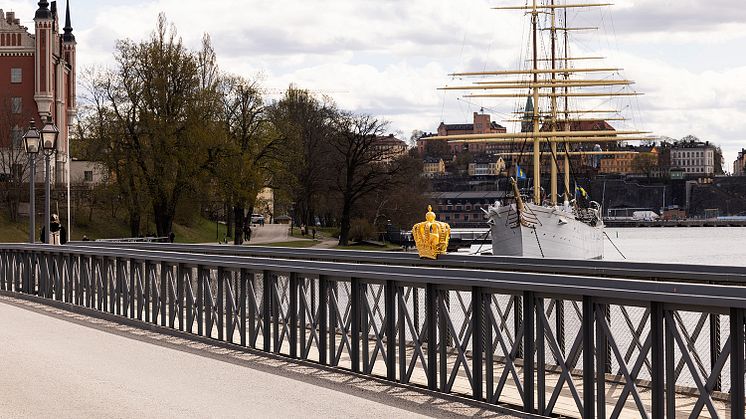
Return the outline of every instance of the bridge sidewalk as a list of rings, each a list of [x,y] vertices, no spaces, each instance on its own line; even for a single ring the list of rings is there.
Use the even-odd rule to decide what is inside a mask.
[[[242,351],[162,334],[75,313],[33,302],[0,295],[0,359],[4,359],[0,381],[0,409],[6,417],[261,417],[273,416],[294,417],[447,417],[470,416],[501,418],[513,417],[487,409],[473,402],[436,395],[421,390],[370,379],[294,361]]]

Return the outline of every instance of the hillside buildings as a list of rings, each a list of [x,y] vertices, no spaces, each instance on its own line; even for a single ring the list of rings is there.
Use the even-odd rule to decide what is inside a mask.
[[[491,120],[491,116],[482,112],[473,112],[473,123],[455,124],[448,124],[441,122],[438,128],[437,135],[440,136],[473,134],[502,133],[507,133],[506,128]],[[492,143],[486,142],[458,143],[447,143],[452,154],[457,155],[467,151],[471,153],[496,153],[502,151],[509,151],[511,144],[505,144]],[[444,141],[442,140],[429,140],[428,137],[434,134],[427,134],[417,140],[416,146],[421,156],[427,155],[429,151],[428,143],[434,141]]]
[[[733,172],[734,176],[744,176],[746,172],[746,149],[742,149],[738,154],[737,158],[734,162],[733,167]]]

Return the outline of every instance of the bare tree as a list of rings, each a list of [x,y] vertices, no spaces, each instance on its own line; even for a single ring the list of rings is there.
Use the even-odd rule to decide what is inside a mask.
[[[22,197],[30,179],[30,167],[29,158],[23,145],[22,138],[33,115],[23,111],[23,109],[13,105],[11,97],[7,97],[0,102],[0,197],[8,211],[7,215],[11,221],[19,221],[19,207]]]
[[[344,112],[340,114],[336,120],[337,132],[332,142],[335,153],[336,166],[337,170],[336,189],[341,194],[342,206],[340,221],[340,230],[339,245],[348,245],[350,230],[351,217],[356,205],[360,199],[377,190],[383,189],[396,181],[395,175],[402,170],[402,159],[393,158],[392,150],[379,146],[380,140],[389,124],[369,115]]]

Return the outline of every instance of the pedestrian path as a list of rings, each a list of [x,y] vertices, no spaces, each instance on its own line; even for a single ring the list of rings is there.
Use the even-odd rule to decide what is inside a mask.
[[[434,400],[419,393],[405,390],[377,382],[338,373],[324,384],[324,370],[295,365],[297,371],[282,373],[279,364],[291,366],[292,361],[278,361],[239,351],[227,350],[70,313],[38,304],[0,297],[0,357],[3,361],[0,376],[0,411],[3,417],[222,417],[372,417],[376,418],[477,415],[485,417],[505,417],[444,400]]]

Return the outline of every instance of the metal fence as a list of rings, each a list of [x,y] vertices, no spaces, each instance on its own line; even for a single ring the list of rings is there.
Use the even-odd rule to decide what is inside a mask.
[[[506,258],[473,259],[474,269],[466,261],[447,257],[436,266],[401,256],[367,253],[371,261],[327,261],[321,255],[292,258],[275,249],[262,255],[235,255],[93,246],[0,245],[0,291],[32,294],[257,349],[451,393],[460,393],[487,402],[517,406],[528,412],[579,417],[744,417],[744,326],[746,303],[746,272],[743,268],[693,267],[658,264],[605,264],[564,261],[535,261]],[[348,257],[337,253],[327,253],[336,259]]]

